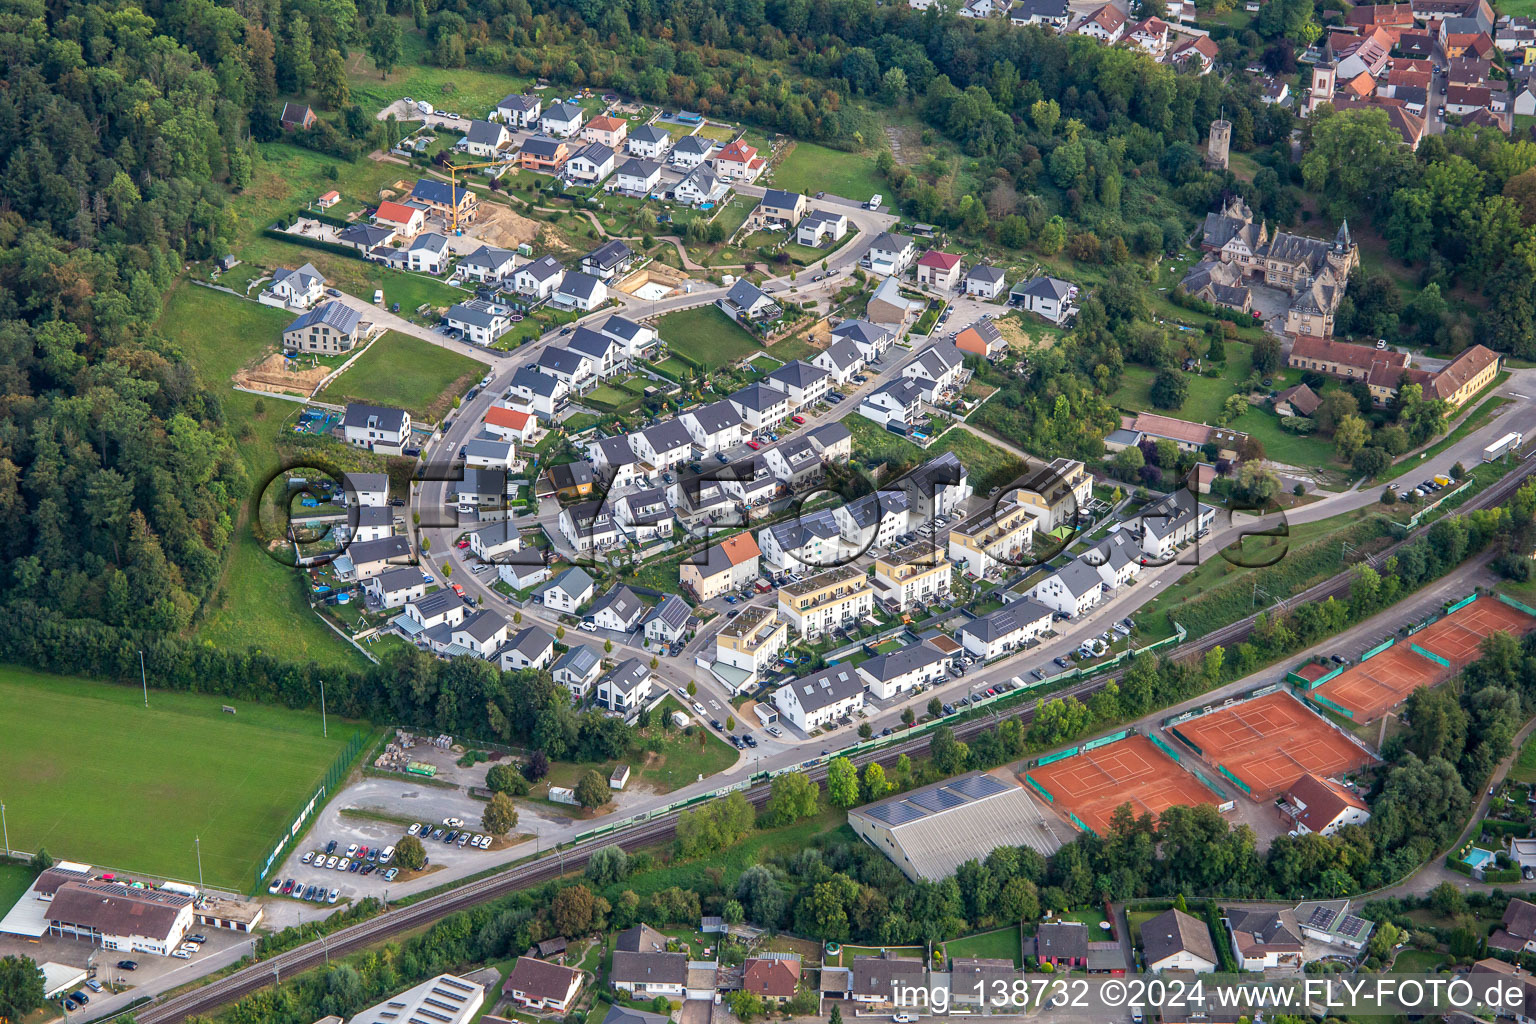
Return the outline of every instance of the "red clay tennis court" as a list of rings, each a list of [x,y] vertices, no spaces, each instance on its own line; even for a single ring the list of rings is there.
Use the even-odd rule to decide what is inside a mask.
[[[1269,800],[1307,772],[1325,776],[1360,769],[1376,760],[1365,750],[1285,692],[1277,692],[1187,720],[1171,727],[1170,731],[1247,788],[1248,794],[1256,801]]]
[[[1451,670],[1413,651],[1408,641],[1399,640],[1394,646],[1346,670],[1314,691],[1328,701],[1349,712],[1354,721],[1368,723],[1376,720],[1408,697],[1418,687],[1436,685],[1450,676]]]
[[[1149,738],[1135,733],[1124,739],[1044,766],[1029,769],[1024,775],[1052,795],[1054,808],[1074,815],[1098,835],[1106,834],[1113,810],[1128,802],[1135,814],[1149,813],[1156,817],[1169,806],[1217,803],[1216,795],[1157,748]]]
[[[1476,601],[1437,621],[1409,638],[1415,644],[1450,661],[1453,667],[1460,669],[1478,657],[1479,647],[1484,638],[1498,632],[1508,632],[1519,638],[1536,627],[1536,619],[1495,598],[1481,597]]]

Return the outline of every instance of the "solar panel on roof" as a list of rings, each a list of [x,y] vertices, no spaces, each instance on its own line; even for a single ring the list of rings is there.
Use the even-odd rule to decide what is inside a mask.
[[[908,800],[932,811],[941,811],[962,805],[968,802],[964,795],[945,789],[937,789],[910,795]]]
[[[1340,934],[1350,937],[1358,937],[1367,926],[1367,922],[1364,919],[1351,915],[1345,917],[1338,929]]]
[[[945,788],[954,790],[972,799],[978,799],[1006,791],[1009,787],[992,776],[983,774],[957,780]]]
[[[893,827],[905,824],[919,819],[925,816],[922,810],[904,802],[897,802],[877,806],[866,811],[868,815]]]
[[[1308,925],[1314,927],[1325,930],[1329,928],[1337,916],[1337,911],[1331,907],[1321,906],[1315,908],[1308,921]]]

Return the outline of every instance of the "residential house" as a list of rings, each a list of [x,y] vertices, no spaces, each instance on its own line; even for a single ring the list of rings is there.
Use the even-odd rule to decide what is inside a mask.
[[[378,540],[352,543],[348,546],[346,557],[353,563],[355,579],[365,581],[399,565],[411,556],[411,548],[407,538],[400,536],[389,536]]]
[[[389,476],[384,473],[344,473],[343,478],[346,499],[345,504],[366,507],[386,507],[389,488]]]
[[[565,687],[578,699],[583,699],[602,673],[602,656],[598,650],[585,644],[575,644],[556,661],[552,670],[552,676],[555,682]]]
[[[620,712],[630,719],[638,713],[652,694],[652,675],[648,667],[637,658],[630,658],[622,662],[613,670],[599,679],[594,689],[594,700],[612,711]],[[616,987],[623,987],[620,983],[619,957],[624,955],[616,950],[614,957],[614,964],[609,977]]]
[[[858,672],[873,697],[883,700],[891,699],[920,687],[932,685],[946,678],[948,663],[946,656],[934,647],[925,643],[905,647],[869,658],[858,665]]]
[[[564,274],[554,292],[552,301],[557,305],[589,312],[599,308],[608,302],[608,286],[600,279],[589,274],[570,270]]]
[[[648,161],[663,161],[670,145],[671,136],[669,132],[653,124],[638,127],[628,135],[627,149],[630,154]]]
[[[790,415],[790,399],[786,392],[760,379],[731,394],[728,399],[740,415],[748,430],[755,432],[770,431]]]
[[[990,360],[994,359],[1006,352],[1009,345],[994,321],[989,318],[977,321],[957,334],[954,339],[954,344],[961,352]]]
[[[1102,43],[1111,44],[1118,41],[1125,34],[1126,18],[1123,12],[1113,4],[1107,3],[1083,17],[1071,26],[1068,31],[1093,38]]]
[[[1034,508],[1040,521],[1038,529],[1044,532],[1051,532],[1062,526],[1073,526],[1080,511],[1085,511],[1092,499],[1093,480],[1082,461],[1059,458],[1048,464],[1032,464],[1027,474],[1015,482],[1014,501]]]
[[[716,305],[737,323],[760,323],[778,320],[782,315],[782,309],[771,297],[745,277],[737,280],[725,297],[716,300]]]
[[[882,385],[862,400],[856,412],[884,427],[894,423],[902,425],[903,429],[922,421],[921,405],[923,400],[923,390],[919,383],[908,378],[901,377]]]
[[[902,371],[902,376],[913,381],[922,389],[924,400],[935,403],[949,390],[958,386],[964,373],[963,356],[954,343],[940,340],[923,350],[916,359],[906,365]]]
[[[916,275],[918,284],[934,288],[946,292],[952,290],[960,280],[962,256],[930,249],[917,260]]]
[[[623,240],[613,239],[603,244],[583,257],[581,264],[582,271],[607,282],[616,276],[627,272],[633,264],[637,255]]]
[[[749,687],[762,673],[773,665],[787,642],[789,626],[772,607],[749,606],[720,630],[715,637],[715,675],[724,679],[730,677],[731,673],[722,673],[718,666],[723,665],[738,670],[735,679],[728,682],[736,692]]]
[[[435,232],[429,232],[417,236],[407,248],[404,257],[405,265],[413,271],[439,275],[446,271],[450,254],[449,242],[446,236]]]
[[[512,137],[505,125],[499,122],[484,120],[472,120],[463,141],[463,148],[466,153],[481,160],[494,160],[500,158],[511,145]]]
[[[700,163],[687,173],[672,189],[672,198],[676,201],[694,205],[720,200],[730,188],[707,164]]]
[[[594,588],[594,581],[585,571],[578,567],[572,567],[563,572],[539,591],[536,595],[545,606],[559,612],[573,613],[591,598]]]
[[[911,265],[916,256],[913,238],[909,236],[883,232],[872,241],[863,261],[873,273],[883,276],[901,277]]]
[[[744,532],[707,548],[683,560],[679,567],[679,577],[681,585],[688,588],[697,601],[705,602],[746,585],[758,576],[761,552],[752,535]]]
[[[388,569],[366,580],[364,587],[365,593],[386,610],[400,607],[411,601],[418,600],[426,595],[426,583],[421,571],[416,566],[402,566],[397,568]]]
[[[1369,807],[1352,789],[1338,782],[1309,772],[1301,775],[1282,795],[1281,810],[1293,820],[1297,832],[1302,835],[1314,833],[1327,838],[1348,825],[1363,825],[1370,817]]]
[[[490,660],[506,642],[510,624],[500,613],[489,609],[482,609],[468,616],[448,634],[448,644],[441,644],[433,630],[428,631],[429,642],[438,653],[458,654],[461,647],[466,652],[484,660]]]
[[[467,341],[489,347],[512,327],[512,309],[499,303],[477,298],[450,306],[445,319],[449,327],[461,331]]]
[[[1015,0],[1007,15],[1011,23],[1018,26],[1032,25],[1042,25],[1058,30],[1065,28],[1072,16],[1067,0]]]
[[[531,136],[524,142],[518,154],[518,164],[524,169],[552,174],[558,174],[570,159],[573,151],[570,144],[564,140],[542,135]]]
[[[1090,937],[1087,925],[1081,922],[1069,921],[1047,921],[1038,927],[1035,942],[1035,955],[1039,964],[1063,970],[1087,967]]]
[[[525,365],[516,372],[509,387],[509,400],[522,404],[541,419],[550,420],[569,403],[570,385],[566,380],[540,372],[537,367]]]
[[[581,130],[581,139],[591,143],[596,143],[615,151],[623,149],[628,135],[628,123],[623,119],[607,115],[599,115],[586,124]]]
[[[856,669],[844,663],[792,681],[774,691],[771,700],[783,719],[805,734],[829,727],[840,719],[850,716],[864,706],[865,689]]]
[[[795,995],[799,985],[801,974],[801,962],[798,954],[782,953],[747,958],[742,965],[742,989],[755,994],[768,1006],[784,1003]]]
[[[668,495],[679,518],[693,521],[698,528],[705,528],[703,520],[713,522],[725,515],[732,515],[737,507],[737,500],[728,492],[712,470],[706,474],[690,474],[680,477],[668,487]]]
[[[540,128],[545,134],[561,138],[569,138],[576,135],[580,130],[584,121],[584,111],[579,105],[567,102],[556,102],[543,112],[540,118]]]
[[[346,407],[342,423],[345,440],[350,444],[386,454],[400,455],[411,433],[411,417],[405,410],[350,402]]]
[[[898,986],[922,988],[926,985],[926,970],[923,961],[898,958],[893,953],[879,956],[858,956],[854,957],[849,997],[858,1005],[859,1016],[876,1012],[888,1013],[898,1007],[896,992]]]
[[[597,600],[588,611],[586,619],[600,628],[625,633],[632,631],[640,624],[647,608],[635,593],[626,586],[617,585]]]
[[[1006,274],[1001,268],[980,264],[971,269],[965,276],[963,283],[963,291],[968,295],[989,301],[997,298],[1003,291],[1006,286]]]
[[[781,486],[765,455],[760,452],[755,452],[723,467],[716,474],[718,481],[728,495],[734,498],[740,506],[748,508],[764,504],[779,495]]]
[[[699,135],[691,135],[681,138],[670,150],[670,162],[681,168],[691,170],[703,165],[713,153],[716,147],[712,140]]]
[[[463,623],[468,609],[463,600],[452,590],[443,589],[434,591],[419,598],[407,602],[404,607],[404,615],[424,630],[443,625],[455,627]]]
[[[460,224],[472,220],[479,200],[468,188],[432,179],[417,179],[409,198],[414,202],[422,205],[431,213],[439,215],[448,223],[456,215]]]
[[[825,243],[835,243],[845,237],[848,229],[848,219],[845,213],[835,211],[815,210],[806,215],[798,224],[796,238],[798,244],[811,247],[819,247]]]
[[[378,249],[386,249],[397,236],[394,228],[381,225],[355,223],[341,230],[336,238],[337,244],[354,249],[363,254],[368,254]]]
[[[473,438],[464,445],[466,467],[511,470],[515,457],[515,449],[511,442],[490,438]]]
[[[1217,457],[1235,461],[1248,438],[1246,433],[1228,428],[1213,427],[1159,414],[1142,412],[1134,418],[1123,418],[1121,422],[1148,438],[1170,440],[1182,451],[1203,451],[1208,444],[1217,448]]]
[[[1220,962],[1208,927],[1203,921],[1175,908],[1164,912],[1144,923],[1141,928],[1141,941],[1146,969],[1152,972],[1171,970],[1195,973],[1213,973]]]
[[[948,548],[949,559],[976,578],[984,578],[990,573],[1003,570],[1008,566],[1022,564],[1022,559],[1032,550],[1032,535],[1038,524],[1037,512],[1026,505],[1005,502],[981,510],[961,521],[950,530]]]
[[[539,435],[537,419],[533,414],[522,410],[493,405],[487,412],[484,423],[485,430],[502,438],[520,444],[532,444]]]
[[[609,980],[614,987],[644,1000],[651,999],[659,995],[682,1002],[689,971],[687,953],[650,952],[635,952],[618,949],[613,952]]]
[[[1061,324],[1073,310],[1072,301],[1076,288],[1069,283],[1049,276],[1038,276],[1015,286],[1010,295],[1010,302],[1038,315],[1055,324]]]
[[[787,363],[766,375],[765,380],[787,392],[790,412],[801,412],[822,401],[830,388],[831,376],[826,369],[800,359]]]
[[[506,554],[521,551],[523,547],[519,529],[509,521],[501,520],[481,527],[469,533],[470,552],[483,561],[491,562]]]
[[[1022,648],[1037,640],[1051,629],[1054,614],[1050,608],[1028,598],[1024,598],[965,623],[959,629],[957,636],[966,651],[984,660],[990,660],[1011,651]]]
[[[337,354],[348,351],[365,338],[367,333],[359,311],[339,301],[332,300],[302,314],[282,331],[284,351],[323,354]]]
[[[394,533],[394,509],[387,507],[358,505],[347,508],[347,526],[348,538],[352,541],[361,541],[374,540],[390,536]]]
[[[562,510],[558,518],[558,530],[576,552],[583,553],[598,553],[620,545],[622,539],[607,503],[601,499],[573,504]]]
[[[766,168],[768,162],[758,155],[756,148],[746,143],[744,139],[737,139],[723,148],[714,158],[713,165],[720,178],[727,182],[737,182],[750,183],[756,181]]]
[[[274,272],[273,279],[266,292],[286,306],[303,309],[311,306],[323,296],[326,280],[312,264],[307,263],[296,269],[281,268]]]
[[[598,329],[602,333],[618,341],[623,348],[626,356],[632,359],[637,359],[649,351],[657,342],[657,332],[653,327],[616,314],[608,318]]]
[[[1285,417],[1293,416],[1310,417],[1321,403],[1321,399],[1304,383],[1299,383],[1280,392],[1273,400],[1273,407],[1277,415]]]
[[[607,335],[583,326],[577,326],[567,339],[564,346],[570,351],[585,356],[592,361],[595,376],[607,378],[626,368],[628,363],[622,344]]]
[[[1144,554],[1151,558],[1165,559],[1171,557],[1178,548],[1194,540],[1203,531],[1208,530],[1215,517],[1215,509],[1197,501],[1187,489],[1181,488],[1143,507],[1132,526],[1133,530],[1139,530],[1141,547]]]
[[[691,608],[682,598],[675,594],[668,594],[650,613],[641,624],[645,640],[655,643],[674,644],[686,638],[693,618]]]
[[[683,413],[679,418],[687,430],[700,454],[707,456],[732,447],[740,443],[744,436],[742,417],[731,400],[722,400],[711,404],[698,407]]]
[[[486,245],[482,245],[473,252],[459,261],[456,269],[466,280],[473,280],[483,283],[498,281],[513,274],[515,269],[515,253],[510,250]]]
[[[538,96],[530,94],[510,94],[497,103],[496,116],[505,123],[519,129],[533,129],[538,127],[542,108],[542,101]]]
[[[1171,48],[1162,59],[1170,65],[1189,65],[1198,69],[1197,74],[1207,75],[1213,68],[1219,55],[1218,44],[1209,35],[1187,36],[1178,34],[1170,42]],[[1260,98],[1262,102],[1273,104],[1285,103],[1289,95],[1289,85],[1283,80],[1272,80],[1261,83]],[[1194,4],[1185,0],[1185,11],[1193,11]]]
[[[1132,43],[1155,58],[1160,58],[1167,51],[1169,31],[1169,25],[1160,18],[1153,16],[1145,19],[1130,27],[1125,35]]]
[[[845,338],[833,342],[816,354],[812,361],[814,365],[829,373],[832,380],[839,386],[846,384],[865,367],[865,360],[857,345],[851,340]]]
[[[803,436],[765,449],[762,454],[775,477],[792,493],[806,494],[811,485],[821,479],[825,474],[821,452],[810,438]]]
[[[631,540],[642,543],[658,538],[670,537],[673,533],[674,516],[666,500],[666,494],[662,487],[632,492],[613,503],[614,517],[622,532]]]
[[[509,486],[506,471],[481,468],[467,467],[462,472],[462,478],[456,486],[456,497],[461,513],[477,507],[482,509],[504,507]]]
[[[1225,908],[1225,919],[1231,938],[1233,951],[1243,970],[1258,972],[1282,969],[1299,970],[1303,965],[1304,940],[1293,909],[1252,909],[1244,907]]]
[[[896,485],[908,496],[915,520],[925,522],[959,512],[964,504],[973,494],[966,467],[953,452],[946,452],[926,462],[897,481]]]
[[[806,198],[803,194],[770,188],[765,190],[755,214],[765,223],[780,225],[788,229],[794,228],[806,214],[808,204]]]
[[[627,435],[628,442],[643,464],[650,466],[655,471],[668,471],[687,462],[691,456],[692,438],[684,424],[679,419],[672,419]]]
[[[896,334],[887,327],[866,320],[851,319],[840,322],[831,329],[831,336],[833,343],[844,340],[852,341],[858,348],[865,361],[871,363],[878,361],[894,342]]]
[[[511,1001],[526,1010],[563,1015],[572,1010],[583,983],[584,974],[576,969],[529,957],[519,957],[503,983],[502,992]]]
[[[874,592],[862,567],[843,565],[799,582],[780,587],[778,606],[780,614],[784,616],[799,637],[815,637],[846,626],[869,614],[872,608]]]
[[[280,116],[280,125],[284,131],[306,130],[314,126],[318,118],[307,104],[285,103]]]
[[[615,154],[614,150],[599,143],[590,143],[570,157],[563,169],[565,175],[574,180],[589,183],[598,183],[613,173],[615,162]]]
[[[597,375],[597,364],[591,357],[565,348],[552,346],[544,349],[541,353],[536,365],[541,372],[564,380],[573,387],[577,387]]]
[[[502,670],[542,670],[554,660],[555,638],[540,626],[531,625],[512,636],[500,654]]]
[[[879,325],[889,325],[899,328],[907,318],[919,312],[923,304],[919,301],[907,299],[901,292],[899,280],[893,276],[884,279],[871,296],[866,305],[865,315],[867,320]]]
[[[1029,592],[1032,598],[1054,611],[1073,619],[1080,616],[1096,605],[1103,597],[1103,581],[1097,568],[1080,560],[1073,560],[1037,585]]]
[[[1105,587],[1111,591],[1129,583],[1139,574],[1143,552],[1128,530],[1117,530],[1090,547],[1079,556],[1080,560],[1096,569]]]
[[[619,167],[615,175],[614,186],[618,191],[644,196],[649,194],[660,182],[661,165],[656,162],[639,158],[631,158]]]
[[[516,291],[520,294],[537,299],[546,299],[555,293],[565,272],[564,267],[552,256],[546,255],[537,260],[524,264],[515,271],[513,280]]]

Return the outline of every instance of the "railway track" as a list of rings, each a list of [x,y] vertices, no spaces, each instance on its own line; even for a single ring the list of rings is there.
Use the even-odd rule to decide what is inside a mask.
[[[292,975],[326,964],[333,953],[339,956],[371,946],[394,935],[425,926],[453,913],[583,867],[593,851],[614,843],[631,851],[673,838],[678,812],[673,812],[611,834],[582,841],[539,860],[525,864],[386,913],[252,965],[202,987],[132,1011],[139,1024],[174,1024],[193,1014],[209,1015],[224,1005]],[[1459,511],[1497,506],[1513,494],[1536,469],[1536,463],[1529,461],[1461,506]],[[1181,647],[1180,656],[1200,655],[1216,646],[1228,647],[1246,638],[1254,629],[1255,615],[1221,628]],[[1321,601],[1348,594],[1351,572],[1347,570],[1287,599],[1286,605]],[[899,755],[920,753],[929,745],[926,735],[851,756],[851,760],[860,767],[872,761],[893,762]],[[1053,693],[1051,697],[1087,697],[1124,674],[1119,670],[1090,678]],[[963,741],[994,725],[1005,713],[958,722],[953,731]],[[756,807],[767,801],[769,785],[761,782],[743,792]],[[1425,525],[1376,556],[1382,559],[1430,529]],[[825,781],[827,765],[821,763],[804,771],[813,781]],[[1021,708],[1016,716],[1027,725],[1033,718],[1033,706]]]

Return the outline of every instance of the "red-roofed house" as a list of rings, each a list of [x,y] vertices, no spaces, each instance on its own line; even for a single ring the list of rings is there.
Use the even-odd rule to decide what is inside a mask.
[[[485,424],[486,429],[504,439],[514,440],[521,443],[532,443],[538,432],[537,418],[525,411],[494,406],[486,413]]]
[[[598,143],[616,151],[623,148],[627,138],[627,122],[622,119],[606,115],[601,115],[591,120],[581,130],[581,136],[585,141]]]
[[[1219,52],[1217,45],[1209,36],[1184,37],[1162,58],[1169,64],[1189,63],[1200,68],[1199,74],[1207,74],[1213,67]],[[1281,92],[1275,103],[1284,99],[1285,84],[1281,82],[1280,86]]]
[[[392,228],[403,238],[410,238],[420,232],[425,225],[425,211],[419,207],[392,201],[382,201],[372,219],[376,225]]]
[[[1466,86],[1452,85],[1447,87],[1445,109],[1447,114],[1464,115],[1480,109],[1487,109],[1491,101],[1491,90],[1483,86]]]
[[[1493,381],[1499,370],[1501,355],[1481,345],[1474,345],[1458,354],[1454,359],[1435,374],[1431,383],[1425,390],[1425,397],[1441,399],[1460,407]]]
[[[960,277],[961,256],[929,249],[917,262],[917,282],[921,285],[926,285],[946,291],[955,287]]]
[[[1094,38],[1106,43],[1117,42],[1124,34],[1126,23],[1125,15],[1112,4],[1105,4],[1084,17],[1068,30],[1069,31]]]
[[[1128,38],[1135,44],[1154,57],[1161,57],[1167,48],[1169,28],[1168,24],[1160,18],[1154,16],[1145,19],[1132,26],[1128,33]]]
[[[1384,4],[1370,5],[1366,4],[1353,7],[1346,14],[1345,23],[1363,31],[1375,27],[1403,29],[1411,29],[1414,25],[1412,4]]]
[[[1345,825],[1364,824],[1370,817],[1369,808],[1359,797],[1339,783],[1308,772],[1294,782],[1284,796],[1285,809],[1295,823],[1297,832],[1302,834],[1315,833],[1325,837],[1331,836]]]
[[[742,988],[761,997],[766,1002],[783,1002],[794,996],[799,983],[801,964],[798,957],[748,958],[743,965]]]
[[[316,205],[323,209],[328,209],[335,205],[340,199],[340,193],[334,189],[325,193],[316,200]]]
[[[1344,84],[1343,88],[1346,93],[1362,99],[1368,98],[1374,94],[1376,89],[1376,82],[1373,76],[1368,72],[1362,71],[1359,75]]]
[[[758,151],[743,140],[739,139],[727,145],[714,159],[715,169],[721,179],[731,182],[751,182],[756,180],[766,167],[766,161],[758,155]]]

